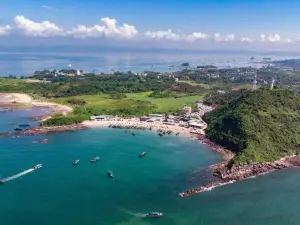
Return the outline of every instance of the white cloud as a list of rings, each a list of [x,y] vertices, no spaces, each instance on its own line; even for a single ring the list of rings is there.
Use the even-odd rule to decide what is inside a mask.
[[[214,35],[214,40],[218,42],[230,42],[235,40],[235,34],[229,34],[224,36],[220,35],[222,34],[216,33]]]
[[[160,31],[148,31],[143,34],[147,37],[147,38],[161,40],[161,39],[172,40],[180,40],[182,38],[181,35],[175,33],[170,29],[166,30]]]
[[[54,7],[46,5],[42,5],[41,7],[47,10],[54,11],[58,11],[58,9]]]
[[[189,35],[185,38],[187,41],[203,40],[210,38],[210,35],[203,33],[197,32],[199,33],[195,32]]]
[[[117,27],[117,22],[115,19],[111,19],[107,17],[105,18],[101,18],[101,22],[102,21],[104,25],[103,26],[99,25],[95,25],[91,27],[87,27],[83,25],[78,25],[75,29],[74,27],[71,31],[67,32],[68,34],[78,38],[95,37],[104,37],[102,36],[109,37],[120,37],[131,38],[138,34],[138,31],[134,28],[136,27],[126,24],[121,25],[123,26]]]
[[[243,37],[243,39],[242,37],[240,41],[243,42],[251,43],[254,42],[252,39],[245,37]]]
[[[265,34],[261,34],[260,36],[260,40],[263,42],[266,41],[266,37]]]
[[[267,36],[265,34],[261,34],[260,36],[260,40],[263,42],[279,42],[283,41],[281,40],[281,36],[278,34],[271,35]]]
[[[226,42],[234,41],[235,39],[235,35],[233,34],[228,34],[230,35],[226,35],[223,40]]]
[[[25,35],[29,36],[38,37],[47,37],[54,36],[63,35],[63,29],[60,28],[55,24],[48,21],[44,21],[39,23],[28,19],[23,16],[16,16],[14,20],[17,29],[24,31]]]
[[[12,28],[8,25],[5,26],[1,27],[0,28],[0,36],[4,36],[9,34],[9,32],[11,29]]]

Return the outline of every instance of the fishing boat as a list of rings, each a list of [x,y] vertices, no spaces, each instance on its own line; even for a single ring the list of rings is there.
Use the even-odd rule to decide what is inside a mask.
[[[79,160],[75,160],[75,162],[74,160],[72,164],[74,165],[74,166],[78,164],[79,162]]]
[[[163,213],[157,212],[150,212],[146,214],[146,217],[151,218],[158,218],[163,216]]]
[[[108,171],[108,177],[110,178],[114,178],[114,176],[112,172],[113,171]]]
[[[19,127],[30,127],[30,125],[28,124],[20,124]]]
[[[146,152],[143,152],[138,156],[142,157],[146,156]]]
[[[42,164],[39,164],[33,167],[34,170],[38,170],[38,169],[42,168]]]
[[[96,158],[91,159],[90,162],[93,163],[99,160],[101,158],[97,157],[94,157]]]

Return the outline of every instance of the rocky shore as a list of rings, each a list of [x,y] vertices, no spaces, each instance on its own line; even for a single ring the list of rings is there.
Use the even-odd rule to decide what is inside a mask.
[[[206,145],[210,147],[215,151],[221,154],[223,158],[224,162],[223,163],[227,162],[233,158],[234,157],[234,153],[232,153],[232,152],[217,144],[213,142],[204,135],[197,135],[197,138],[201,143]]]
[[[296,168],[300,167],[300,155],[294,155],[292,156],[288,156],[277,161],[273,162],[260,163],[246,164],[236,164],[229,168],[227,166],[228,161],[225,161],[219,164],[217,164],[210,167],[213,169],[213,175],[218,178],[225,182],[227,182],[235,180],[242,180],[248,178],[253,177],[277,170],[281,169],[292,168]]]
[[[83,130],[87,128],[86,126],[80,124],[76,124],[76,125],[55,126],[49,127],[34,127],[27,130],[21,132],[17,132],[18,134],[29,135],[37,135],[47,133],[68,132],[66,131],[76,131]]]

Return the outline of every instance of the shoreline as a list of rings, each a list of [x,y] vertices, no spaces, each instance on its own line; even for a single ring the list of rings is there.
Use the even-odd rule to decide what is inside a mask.
[[[255,177],[277,170],[291,168],[300,168],[300,155],[293,155],[282,158],[274,162],[243,164],[235,164],[229,169],[228,164],[235,154],[229,150],[213,142],[205,136],[205,129],[199,129],[182,127],[178,124],[172,125],[164,124],[160,122],[147,122],[141,121],[137,118],[132,118],[128,119],[116,117],[112,119],[96,121],[85,121],[79,124],[67,125],[63,126],[43,127],[36,126],[24,131],[15,133],[13,134],[36,135],[50,133],[54,133],[70,131],[77,131],[89,128],[102,127],[109,127],[123,129],[136,129],[156,131],[160,133],[184,136],[198,141],[203,144],[209,146],[214,151],[220,154],[222,158],[220,162],[216,164],[208,166],[208,168],[212,169],[212,176],[222,181],[220,182],[214,182],[201,187],[188,190],[187,196],[201,192],[201,190],[206,190],[232,183],[238,181]],[[44,102],[32,101],[31,97],[27,94],[5,93],[0,93],[0,100],[4,98],[7,100],[2,103],[0,101],[0,106],[13,103],[13,104],[31,107],[45,107],[53,109],[53,113],[41,117],[40,119],[46,120],[54,114],[59,112],[65,115],[73,110],[71,107],[50,102]],[[0,136],[7,134],[5,133]]]
[[[68,113],[73,111],[73,108],[69,106],[63,105],[57,103],[51,102],[46,102],[34,100],[27,94],[13,93],[0,93],[0,107],[12,109],[19,109],[37,107],[49,108],[53,110],[54,111],[45,118],[43,119],[48,119],[52,115],[58,113],[62,113],[63,115],[67,115]]]

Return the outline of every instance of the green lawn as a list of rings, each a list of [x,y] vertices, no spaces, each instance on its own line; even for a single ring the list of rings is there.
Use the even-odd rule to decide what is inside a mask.
[[[148,97],[148,95],[152,92],[145,92],[143,93],[135,93],[127,94],[127,97],[130,99],[144,101],[148,101],[157,106],[156,111],[159,113],[173,112],[181,109],[185,106],[187,105],[191,105],[197,101],[203,99],[204,95],[192,96],[187,96],[179,98],[156,98]]]
[[[127,98],[122,99],[118,100],[114,99],[111,99],[109,95],[104,94],[94,95],[87,95],[77,96],[65,98],[56,99],[55,101],[62,104],[68,104],[67,100],[72,98],[81,99],[85,100],[88,103],[84,106],[91,110],[95,114],[108,114],[145,115],[151,113],[168,113],[175,112],[181,109],[186,105],[192,105],[196,101],[203,98],[203,96],[189,96],[178,98],[152,98],[147,96],[151,93],[149,92],[140,93],[127,94]]]

